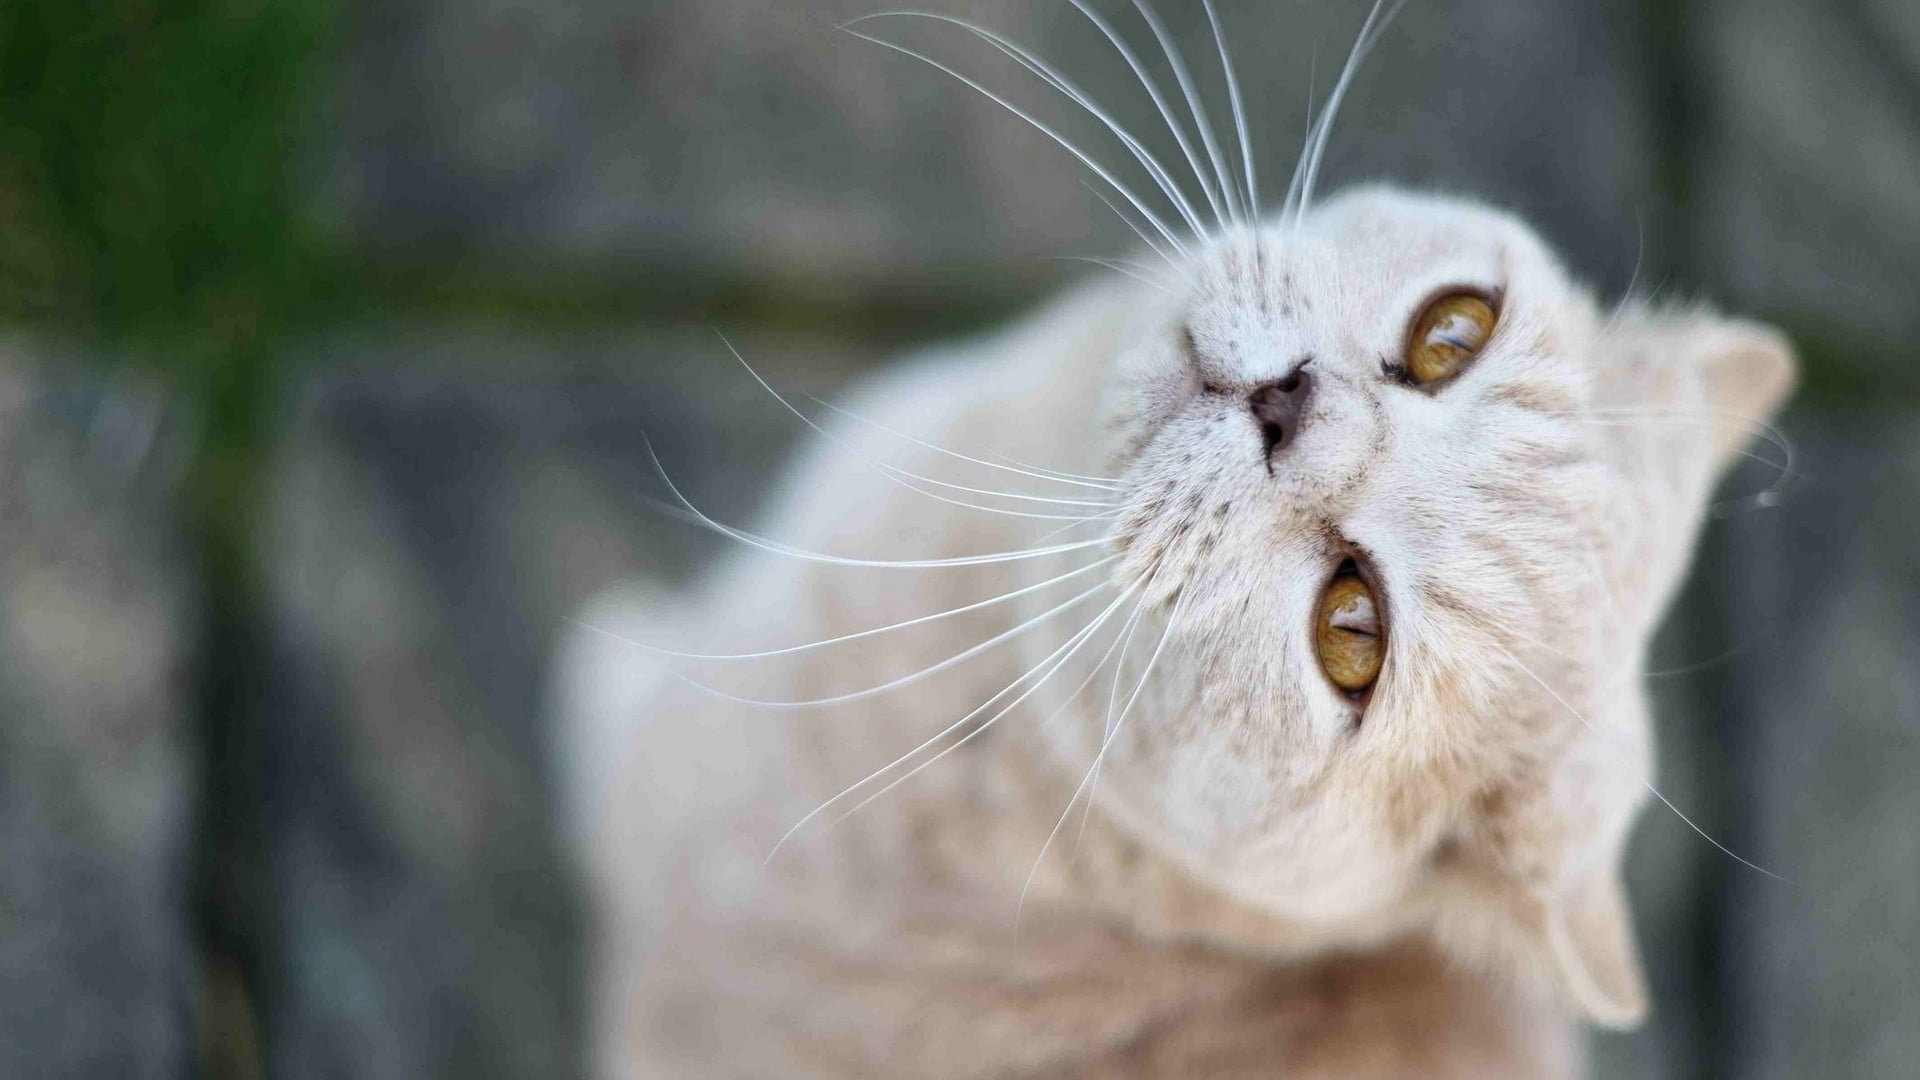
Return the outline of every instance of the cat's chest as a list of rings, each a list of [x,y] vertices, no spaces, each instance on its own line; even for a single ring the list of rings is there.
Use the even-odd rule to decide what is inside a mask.
[[[1434,1077],[1571,1075],[1571,1035],[1454,971],[1424,947],[1401,947],[1366,956],[1284,967],[1197,946],[1149,944],[1067,913],[1039,913],[1016,933],[1004,921],[983,919],[952,896],[883,923],[852,927],[838,920],[768,923],[720,937],[679,934],[630,1003],[641,1060],[698,1074],[864,1077]]]

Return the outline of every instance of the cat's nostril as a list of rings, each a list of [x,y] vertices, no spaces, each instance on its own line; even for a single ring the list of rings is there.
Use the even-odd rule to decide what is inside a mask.
[[[1303,370],[1297,369],[1284,378],[1258,387],[1248,396],[1249,407],[1263,434],[1266,457],[1270,471],[1272,455],[1290,444],[1297,436],[1311,384],[1310,376]]]

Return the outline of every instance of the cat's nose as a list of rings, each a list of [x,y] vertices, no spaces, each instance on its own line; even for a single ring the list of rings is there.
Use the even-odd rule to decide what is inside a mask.
[[[1311,379],[1303,364],[1284,378],[1263,385],[1252,391],[1248,398],[1248,405],[1263,434],[1267,459],[1271,468],[1271,456],[1288,446],[1297,436],[1311,386]]]

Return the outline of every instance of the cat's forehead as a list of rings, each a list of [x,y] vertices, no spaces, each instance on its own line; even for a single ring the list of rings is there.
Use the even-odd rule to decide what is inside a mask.
[[[1187,330],[1200,353],[1216,358],[1238,377],[1257,379],[1276,376],[1300,358],[1329,350],[1376,351],[1392,347],[1424,300],[1442,291],[1467,289],[1504,297],[1521,277],[1539,295],[1555,295],[1563,288],[1556,265],[1532,232],[1511,216],[1466,200],[1365,188],[1318,207],[1302,220],[1222,237],[1197,254],[1184,311]]]

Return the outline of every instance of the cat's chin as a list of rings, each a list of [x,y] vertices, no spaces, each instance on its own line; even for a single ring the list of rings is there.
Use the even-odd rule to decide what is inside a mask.
[[[1198,882],[1192,882],[1192,893],[1136,913],[1135,930],[1151,940],[1194,941],[1275,962],[1305,962],[1332,954],[1373,951],[1426,932],[1431,921],[1422,904],[1398,904],[1359,915],[1332,920],[1299,917],[1268,905],[1245,901]]]

